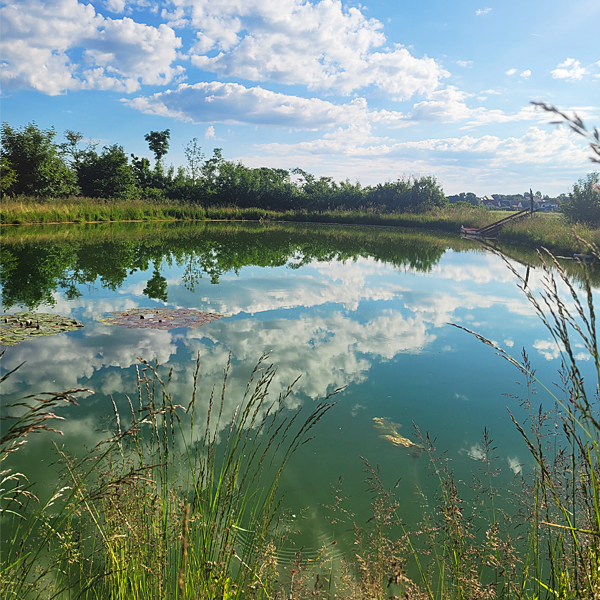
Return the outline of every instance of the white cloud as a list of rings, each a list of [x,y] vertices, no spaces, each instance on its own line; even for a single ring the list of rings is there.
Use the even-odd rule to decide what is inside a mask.
[[[513,457],[507,457],[507,462],[509,467],[515,476],[521,475],[523,466],[520,462],[517,456]]]
[[[140,84],[168,84],[182,72],[182,67],[173,67],[181,41],[170,26],[163,24],[156,28],[129,19],[108,19],[97,13],[91,4],[85,5],[73,0],[24,0],[1,8],[3,69],[2,73],[4,89],[26,88],[54,95],[77,89],[109,89],[132,92],[140,88]],[[78,61],[71,58],[79,52],[82,56]]]
[[[514,68],[512,68],[507,71],[506,72],[505,74],[510,76],[515,74],[518,71]]]
[[[462,67],[466,67],[471,66],[473,65],[473,61],[469,61],[457,60],[456,63],[457,64]]]
[[[110,11],[114,13],[120,13],[124,12],[127,4],[127,0],[104,0],[103,5]]]
[[[190,53],[192,63],[199,68],[227,77],[235,77],[255,81],[305,85],[310,89],[333,90],[347,95],[355,90],[372,86],[383,90],[398,99],[410,98],[414,94],[431,92],[437,88],[441,79],[449,74],[434,60],[427,57],[417,58],[401,45],[386,47],[381,21],[368,19],[356,8],[344,9],[341,2],[334,0],[323,0],[314,3],[297,0],[234,0],[225,3],[220,0],[174,0],[177,10],[164,16],[179,20],[186,17],[197,30],[197,41]]]
[[[567,58],[564,62],[559,64],[556,69],[551,71],[552,77],[555,79],[564,79],[571,81],[581,80],[583,76],[589,74],[588,70],[581,66],[580,62],[572,58]]]
[[[521,72],[520,76],[525,79],[529,78],[531,75],[531,70],[523,70],[525,71]]]
[[[290,153],[328,154],[333,153],[354,156],[383,156],[412,158],[415,165],[419,159],[426,157],[439,163],[445,157],[449,160],[459,156],[465,165],[470,158],[480,161],[484,160],[492,167],[500,167],[509,164],[584,164],[588,153],[583,145],[577,145],[567,130],[557,128],[549,133],[536,127],[530,127],[522,137],[501,138],[489,135],[478,137],[467,135],[457,138],[427,139],[417,141],[392,143],[388,140],[373,137],[369,135],[371,129],[351,127],[340,129],[333,134],[327,134],[318,140],[293,144],[274,143],[260,146],[270,152],[279,154]]]
[[[216,139],[215,130],[213,126],[210,126],[206,129],[205,134],[205,139]]]
[[[433,121],[454,122],[462,119],[467,118],[471,115],[471,110],[465,105],[465,100],[469,95],[453,86],[449,86],[445,89],[441,90],[432,93],[428,95],[428,99],[414,105],[410,115],[412,119],[422,121]]]
[[[557,359],[561,354],[561,347],[553,340],[536,340],[533,345],[533,346],[545,359],[549,361]]]
[[[337,104],[316,98],[305,98],[273,92],[260,87],[249,88],[235,83],[204,82],[191,85],[182,83],[177,89],[155,94],[149,97],[141,97],[123,101],[130,106],[148,114],[155,114],[200,123],[204,122],[241,123],[309,130],[326,129],[342,124],[355,123],[380,122],[397,126],[405,124],[406,118],[402,113],[391,111],[369,111],[365,98],[357,98],[346,104]]]
[[[486,452],[481,444],[477,442],[466,450],[468,456],[472,459],[477,461],[481,461],[485,460],[486,456]]]
[[[489,13],[492,9],[488,7],[487,7],[483,9],[477,9],[476,11],[476,15],[478,16],[483,15]]]
[[[142,112],[198,123],[250,124],[298,130],[324,130],[339,128],[335,131],[324,134],[324,140],[352,137],[360,145],[382,142],[385,138],[371,138],[371,125],[383,124],[391,128],[405,127],[415,122],[455,122],[468,120],[463,128],[471,128],[491,123],[517,121],[532,121],[545,122],[547,117],[528,106],[513,114],[507,114],[500,110],[488,110],[482,107],[472,109],[467,106],[466,100],[470,95],[453,86],[430,93],[425,100],[414,105],[409,115],[389,110],[370,111],[365,98],[356,98],[349,103],[339,104],[317,98],[306,98],[273,92],[257,86],[249,88],[237,83],[204,82],[195,84],[180,84],[176,89],[157,93],[151,96],[122,100],[128,105]],[[331,145],[328,140],[324,147]]]

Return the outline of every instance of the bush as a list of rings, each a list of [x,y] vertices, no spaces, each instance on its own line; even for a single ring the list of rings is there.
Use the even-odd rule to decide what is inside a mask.
[[[581,179],[573,186],[573,190],[569,195],[569,202],[563,206],[563,214],[572,222],[580,222],[592,225],[600,224],[600,193],[599,188],[600,180],[598,172],[594,172]]]

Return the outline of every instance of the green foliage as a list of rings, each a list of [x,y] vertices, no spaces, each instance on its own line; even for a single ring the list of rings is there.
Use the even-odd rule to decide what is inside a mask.
[[[388,212],[422,212],[432,209],[446,206],[448,201],[435,177],[429,176],[423,177],[410,177],[379,185],[367,191],[366,204]]]
[[[479,200],[477,196],[472,192],[462,192],[456,195],[448,196],[448,201],[452,204],[460,202],[468,203],[474,206],[479,206]]]
[[[167,153],[169,148],[170,130],[168,129],[162,132],[152,131],[145,135],[145,139],[148,143],[150,150],[154,153],[156,162],[156,168],[160,165],[162,159]]]
[[[17,180],[17,175],[13,168],[11,167],[10,163],[6,157],[0,155],[0,196],[4,196],[9,193],[11,188],[16,184]]]
[[[184,148],[184,152],[188,165],[188,172],[191,183],[196,184],[200,176],[202,164],[206,156],[202,152],[201,148],[198,144],[197,138],[193,138]]]
[[[167,279],[163,276],[161,274],[159,269],[160,265],[155,264],[152,277],[148,281],[142,293],[152,299],[157,299],[166,303],[168,299],[167,288]]]
[[[83,154],[75,165],[81,189],[83,195],[94,198],[106,198],[129,199],[138,197],[139,193],[134,172],[122,147],[115,144],[103,148],[99,155],[95,149],[89,149]]]
[[[6,123],[2,123],[1,134],[1,146],[0,155],[2,159],[2,193],[16,195],[23,194],[39,197],[62,197],[77,193],[76,175],[67,165],[64,160],[59,147],[54,141],[56,133],[54,129],[42,130],[33,122],[19,129],[15,129]]]
[[[131,167],[136,180],[137,185],[140,189],[145,190],[154,186],[155,176],[154,172],[150,169],[150,162],[146,157],[139,158],[132,154],[131,155]]]
[[[578,180],[569,196],[569,202],[563,206],[563,214],[572,222],[580,222],[592,225],[596,225],[600,224],[600,175],[596,172],[589,174],[585,177]]]
[[[219,172],[215,182],[215,197],[219,199],[220,203],[246,208],[254,207],[261,208],[272,208],[278,210],[285,210],[292,207],[292,200],[294,196],[294,189],[290,181],[290,175],[288,171],[283,169],[272,169],[264,167],[253,169],[246,167],[240,163],[235,163],[223,160],[219,167]]]

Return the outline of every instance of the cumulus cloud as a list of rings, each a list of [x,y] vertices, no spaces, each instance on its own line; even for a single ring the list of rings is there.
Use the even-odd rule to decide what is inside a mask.
[[[453,86],[449,86],[445,89],[441,90],[429,94],[428,99],[414,105],[410,117],[415,120],[453,122],[469,117],[471,113],[470,109],[466,106],[465,100],[469,95]]]
[[[529,121],[545,122],[546,117],[529,106],[513,114],[507,114],[500,110],[490,110],[480,107],[473,109],[468,107],[466,101],[471,95],[452,86],[428,94],[426,99],[414,105],[409,114],[384,109],[376,111],[369,109],[366,99],[356,98],[350,102],[339,104],[317,98],[307,98],[274,92],[260,87],[246,87],[237,83],[204,82],[195,84],[181,84],[175,89],[157,93],[151,96],[122,100],[128,105],[142,112],[197,123],[249,124],[300,130],[323,130],[338,128],[335,132],[326,133],[324,139],[332,139],[362,131],[362,143],[377,141],[369,136],[372,125],[383,124],[391,128],[404,127],[416,122],[450,122],[466,121],[465,129],[496,122]]]
[[[521,72],[520,76],[525,79],[529,78],[531,75],[531,70],[525,70]]]
[[[483,9],[477,9],[476,11],[476,15],[478,16],[483,15],[489,13],[492,9],[488,7],[487,7]]]
[[[580,62],[572,58],[567,58],[564,62],[560,63],[557,68],[551,71],[552,77],[555,79],[564,79],[568,81],[574,81],[581,80],[583,76],[588,74],[589,72],[586,68],[582,67]]]
[[[518,476],[522,474],[522,470],[523,466],[522,464],[516,456],[512,457],[508,456],[506,459],[509,467],[515,476]]]
[[[561,354],[562,348],[553,340],[536,340],[533,345],[533,346],[545,359],[549,361],[557,359]]]
[[[309,130],[325,129],[348,123],[382,122],[391,125],[403,125],[407,119],[402,113],[391,111],[369,111],[365,98],[357,98],[348,103],[338,104],[316,98],[306,98],[269,91],[261,87],[248,88],[237,83],[203,82],[191,85],[182,83],[177,89],[158,93],[148,97],[140,97],[124,101],[130,106],[145,113],[166,116],[196,123],[217,122],[230,124],[239,123]]]
[[[168,84],[182,72],[182,67],[173,66],[181,41],[170,26],[165,24],[155,27],[136,22],[130,18],[108,19],[97,13],[91,4],[82,4],[74,0],[23,0],[2,8],[2,76],[5,89],[32,89],[52,95],[63,93],[68,90],[87,89],[106,89],[130,92],[138,90],[141,84]],[[78,53],[82,56],[78,60],[71,58]]]
[[[453,138],[429,139],[405,142],[392,142],[372,136],[369,129],[350,126],[316,140],[294,144],[271,143],[261,146],[264,150],[281,155],[288,153],[297,154],[340,154],[348,156],[386,156],[398,158],[406,157],[414,162],[421,159],[452,160],[459,158],[464,162],[485,160],[489,166],[494,168],[511,164],[583,164],[588,156],[585,147],[577,144],[567,130],[557,128],[550,132],[531,126],[523,136],[503,139],[497,136],[487,135],[477,137],[470,135]]]
[[[518,71],[514,68],[510,68],[512,69],[507,70],[505,74],[510,76],[515,74]]]
[[[367,19],[358,8],[344,8],[338,0],[323,0],[314,3],[297,0],[234,0],[224,3],[220,0],[174,0],[175,9],[162,15],[173,23],[185,20],[197,31],[197,40],[190,53],[192,63],[202,69],[223,76],[263,82],[267,81],[285,84],[302,84],[312,90],[319,89],[348,94],[357,89],[374,86],[399,99],[409,98],[414,94],[431,92],[437,88],[441,79],[449,74],[434,60],[427,57],[417,58],[401,45],[386,47],[382,23],[375,19]]]

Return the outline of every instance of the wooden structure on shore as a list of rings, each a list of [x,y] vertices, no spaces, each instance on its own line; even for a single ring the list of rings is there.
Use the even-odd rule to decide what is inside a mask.
[[[517,221],[526,216],[531,215],[539,209],[534,209],[533,194],[530,189],[530,207],[521,210],[484,227],[480,228],[469,227],[461,226],[461,235],[468,237],[482,238],[487,239],[495,239],[498,235],[504,225],[508,223]]]

